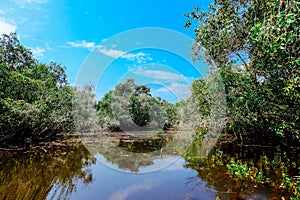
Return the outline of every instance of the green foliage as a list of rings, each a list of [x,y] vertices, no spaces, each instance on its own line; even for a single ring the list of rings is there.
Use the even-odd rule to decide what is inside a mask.
[[[7,69],[12,70],[20,68],[25,68],[32,65],[36,63],[36,60],[33,58],[32,53],[29,49],[27,49],[22,45],[20,43],[18,37],[16,33],[12,33],[8,35],[7,34],[3,34],[0,38],[0,57],[1,63],[4,63],[7,67]]]
[[[212,173],[205,173],[205,169],[215,169],[223,172],[215,172],[221,174],[221,180],[217,181],[217,184],[224,184],[224,179],[229,178],[235,189],[238,185],[242,184],[244,189],[249,186],[250,183],[258,185],[266,184],[279,191],[283,194],[296,197],[294,199],[299,198],[300,193],[299,186],[300,180],[298,175],[299,173],[299,167],[297,170],[297,163],[292,161],[297,159],[299,155],[295,154],[296,158],[290,155],[290,157],[285,153],[281,154],[282,150],[278,150],[278,154],[260,156],[258,161],[256,156],[267,152],[262,153],[263,149],[258,149],[258,152],[254,153],[254,158],[252,152],[250,155],[250,159],[247,155],[247,150],[243,148],[235,148],[233,154],[229,154],[228,150],[222,151],[217,150],[204,157],[199,154],[200,153],[201,145],[203,145],[203,139],[197,135],[194,141],[184,153],[183,155],[189,166],[193,166],[194,169],[198,170],[198,173],[203,175]],[[213,181],[218,176],[213,173]]]
[[[140,87],[138,87],[134,93],[134,95],[131,95],[130,98],[131,105],[129,110],[131,118],[136,125],[141,126],[146,126],[150,121],[150,110],[152,106],[151,104],[156,103],[153,101],[151,101],[151,97],[149,93],[147,91],[149,90],[140,90]]]
[[[229,171],[231,176],[237,178],[246,179],[250,179],[251,177],[251,170],[248,166],[247,164],[244,164],[235,160],[233,157],[227,165],[226,165]]]
[[[198,107],[199,111],[204,117],[208,117],[210,115],[211,107],[211,94],[210,94],[208,85],[204,79],[200,78],[192,83],[191,85],[192,93],[195,98],[197,101],[199,106]]]
[[[196,38],[193,47],[194,59],[203,59],[221,74],[224,83],[227,103],[228,130],[234,134],[238,133],[240,142],[249,142],[262,143],[264,138],[271,140],[276,139],[283,143],[294,144],[299,144],[300,140],[300,103],[299,95],[300,63],[300,6],[299,2],[293,0],[283,1],[259,1],[215,0],[208,11],[201,12],[197,6],[191,14],[185,14],[189,19],[186,25],[188,28],[194,20],[198,23],[195,29]],[[195,92],[200,98],[204,105],[209,97],[204,95],[205,87]]]
[[[146,129],[158,130],[162,128],[170,128],[176,124],[176,110],[175,106],[159,98],[152,97],[150,93],[150,88],[144,85],[135,84],[133,79],[129,79],[124,83],[118,84],[115,89],[104,95],[104,97],[97,103],[96,107],[100,122],[102,128],[108,130],[118,130],[122,129],[129,130],[148,130]]]
[[[53,63],[49,65],[38,63],[32,56],[31,52],[19,43],[16,33],[8,35],[3,35],[0,39],[0,130],[0,140],[2,145],[8,145],[13,143],[23,145],[25,140],[28,144],[34,141],[39,140],[54,138],[63,132],[69,132],[74,129],[71,111],[72,106],[71,102],[73,89],[67,85],[65,71],[59,64]]]
[[[280,166],[282,174],[281,179],[277,180],[273,180],[270,178],[263,175],[263,171],[253,166],[250,167],[249,164],[243,163],[240,161],[233,158],[231,158],[230,162],[226,165],[229,172],[232,177],[235,178],[242,180],[249,180],[253,182],[260,183],[267,183],[273,186],[281,189],[285,189],[292,193],[295,199],[299,198],[300,192],[299,188],[299,184],[300,180],[297,180],[297,177],[292,177],[288,175],[287,176],[288,169],[290,166],[289,162],[287,163],[280,163]],[[272,166],[273,168],[276,166]]]

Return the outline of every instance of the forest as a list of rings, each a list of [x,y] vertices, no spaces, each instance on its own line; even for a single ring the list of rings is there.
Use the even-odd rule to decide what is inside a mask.
[[[197,6],[192,13],[186,14],[188,18],[186,28],[190,27],[193,23],[197,23],[194,30],[195,34],[195,39],[193,47],[194,60],[203,59],[212,67],[214,73],[220,74],[225,87],[227,106],[227,112],[228,122],[225,131],[239,142],[251,144],[279,142],[286,145],[298,146],[300,139],[300,114],[299,83],[300,69],[299,2],[295,1],[250,1],[218,0],[211,5],[209,11],[201,12]],[[207,99],[209,104],[209,93],[202,80],[198,80],[192,84],[193,92],[200,101]],[[208,106],[204,103],[198,105],[204,114]]]

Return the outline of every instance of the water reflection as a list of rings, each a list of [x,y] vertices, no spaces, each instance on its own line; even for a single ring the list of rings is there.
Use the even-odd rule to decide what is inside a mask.
[[[0,199],[46,199],[50,190],[53,190],[55,195],[61,197],[60,199],[63,199],[69,196],[76,188],[77,182],[81,182],[88,184],[93,181],[93,176],[88,167],[89,166],[95,163],[95,158],[82,146],[56,147],[49,149],[38,149],[30,150],[26,153],[22,152],[16,152],[12,153],[8,152],[0,151]]]
[[[191,143],[192,138],[191,133],[185,132],[177,132],[177,134],[171,133],[145,132],[110,133],[91,137],[83,137],[83,143],[89,151],[93,153],[100,162],[114,169],[128,172],[141,173],[149,172],[161,169],[175,162],[184,151],[187,146]]]
[[[222,146],[221,151],[216,149],[207,157],[201,157],[199,153],[201,146],[201,139],[198,140],[194,141],[184,154],[185,159],[189,161],[185,166],[193,169],[197,171],[197,176],[191,177],[188,182],[189,187],[192,190],[197,190],[199,185],[206,182],[208,188],[213,188],[221,199],[271,199],[275,200],[284,199],[288,199],[293,195],[283,188],[279,187],[280,183],[279,181],[282,177],[282,172],[296,178],[300,175],[299,167],[300,165],[300,152],[296,149],[288,149],[282,146],[272,147],[253,146],[251,147],[242,147],[230,145],[226,146]],[[230,178],[230,176],[226,165],[232,157],[241,160],[241,162],[246,163],[251,167],[255,167],[268,177],[273,181],[273,186],[248,180],[241,180],[237,178]],[[284,166],[283,163],[287,163]]]
[[[215,191],[207,189],[204,181],[197,191],[193,191],[188,188],[185,183],[186,183],[189,177],[197,176],[197,172],[195,170],[184,168],[185,161],[181,158],[177,158],[176,162],[166,168],[150,173],[136,174],[138,173],[130,173],[113,169],[108,167],[97,161],[96,164],[91,166],[92,173],[96,180],[86,187],[81,184],[78,185],[77,190],[72,193],[69,199],[99,199],[122,200],[128,199],[132,200],[149,199],[149,200],[156,199],[160,200],[169,199],[187,200],[194,199],[215,199],[216,195]]]
[[[181,199],[185,200],[208,199],[216,199],[217,195],[221,199],[280,199],[283,195],[288,199],[289,195],[266,185],[259,185],[245,181],[231,179],[228,174],[225,165],[221,165],[218,159],[200,158],[200,152],[201,144],[194,142],[184,154],[184,158],[180,156],[182,149],[177,150],[179,143],[171,148],[165,148],[172,139],[157,137],[140,140],[118,139],[112,137],[104,141],[103,145],[90,143],[90,148],[96,151],[90,153],[84,146],[59,147],[44,149],[35,148],[26,153],[19,152],[15,153],[0,152],[0,199],[101,199],[122,200],[129,199],[133,200],[146,199]],[[266,158],[249,150],[239,151],[235,148],[232,155],[254,162],[258,167],[260,162],[264,162],[263,167],[266,171]],[[273,159],[278,162],[284,160],[284,156],[272,151]],[[156,167],[165,166],[160,170],[149,173],[135,173],[139,171],[151,171],[151,167]],[[260,155],[268,155],[267,151],[261,151]],[[282,152],[279,148],[276,152]],[[176,140],[181,142],[185,140]],[[297,163],[296,156],[294,160]]]

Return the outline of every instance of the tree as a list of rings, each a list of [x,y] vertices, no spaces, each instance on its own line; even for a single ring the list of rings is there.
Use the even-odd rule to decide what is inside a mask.
[[[222,75],[226,94],[229,120],[228,129],[240,134],[240,139],[243,140],[242,136],[259,143],[265,138],[279,138],[281,142],[291,143],[300,141],[299,83],[300,71],[299,27],[300,3],[294,0],[284,1],[215,0],[208,11],[200,12],[197,6],[194,11],[186,15],[189,19],[185,27],[189,27],[195,19],[198,23],[195,29],[196,37],[193,47],[194,53],[194,59],[204,59]],[[247,136],[247,132],[253,135]]]
[[[96,103],[95,94],[91,91],[93,91],[93,87],[89,85],[88,85],[83,88],[84,89],[78,88],[74,88],[72,96],[72,115],[74,120],[74,124],[77,132],[81,133],[81,134],[94,132],[92,133],[94,133],[100,130],[100,128],[98,125],[99,120],[96,114]]]
[[[0,38],[0,58],[1,62],[5,63],[10,70],[30,66],[36,62],[36,61],[33,57],[31,51],[20,44],[18,37],[16,33],[10,33],[9,35],[7,34],[3,34]]]
[[[175,125],[176,111],[175,106],[171,104],[166,101],[162,101],[160,98],[152,97],[150,93],[150,88],[144,85],[135,84],[133,79],[129,79],[122,83],[118,84],[115,89],[104,95],[103,99],[97,103],[97,113],[99,117],[101,122],[101,126],[105,129],[112,130],[121,130],[125,131],[132,130],[157,130],[161,129],[165,126],[170,128],[171,126]]]
[[[48,65],[40,63],[33,58],[31,51],[21,45],[16,34],[4,35],[0,38],[0,117],[0,140],[2,145],[19,144],[30,143],[36,141],[55,138],[65,132],[72,132],[74,129],[73,119],[71,113],[72,109],[71,98],[72,100],[73,89],[67,85],[66,76],[64,69],[61,65],[54,63]]]

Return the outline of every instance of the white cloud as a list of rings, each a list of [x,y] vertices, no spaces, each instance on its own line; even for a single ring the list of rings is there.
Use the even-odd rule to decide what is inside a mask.
[[[110,49],[106,49],[104,46],[100,45],[99,47],[98,45],[98,51],[104,55],[114,58],[118,58],[126,54],[126,52],[119,50]]]
[[[133,71],[134,74],[140,75],[152,78],[158,80],[178,81],[186,81],[185,77],[183,75],[171,72],[169,72],[161,70],[147,70],[140,68],[136,69],[138,70]]]
[[[49,2],[47,1],[49,0],[9,0],[12,2],[16,4],[19,8],[32,10],[33,9],[39,10],[41,9],[41,5],[43,5]]]
[[[188,97],[191,93],[190,88],[188,84],[173,83],[172,82],[170,86],[166,86],[161,88],[154,91],[153,92],[154,94],[169,93],[173,93],[178,99],[182,99]]]
[[[149,54],[143,53],[144,52],[132,53],[128,53],[124,51],[115,49],[116,45],[113,45],[112,48],[109,49],[102,45],[98,45],[98,47],[95,42],[88,42],[85,40],[81,40],[83,41],[79,41],[73,42],[69,41],[66,43],[70,46],[62,46],[66,48],[72,47],[79,48],[85,48],[91,51],[97,48],[98,51],[102,54],[116,59],[117,58],[122,58],[131,61],[135,61],[139,64],[144,63],[149,60],[153,60],[152,59]],[[105,40],[107,39],[102,39]]]
[[[48,0],[24,0],[29,3],[33,3],[44,4],[48,2]]]
[[[139,64],[144,63],[147,61],[152,60],[152,59],[149,54],[146,54],[142,52],[134,53],[128,53],[124,51],[120,50],[113,49],[109,49],[101,45],[99,46],[98,47],[98,51],[104,55],[114,58],[123,58],[130,61],[135,61]],[[115,45],[114,47],[116,47]]]
[[[34,57],[39,58],[44,56],[45,49],[40,47],[36,47],[31,49],[34,56]]]
[[[84,40],[80,41],[72,42],[70,41],[66,43],[70,46],[69,47],[81,48],[85,48],[91,51],[96,47],[96,44],[93,42],[88,42]]]
[[[133,185],[115,192],[110,196],[109,200],[124,200],[128,199],[129,196],[141,190],[150,190],[153,186],[153,184],[148,183],[146,184],[139,184]]]
[[[17,28],[18,27],[12,24],[7,23],[5,19],[1,18],[0,19],[0,32],[1,36],[3,34],[8,34],[12,32],[15,32]]]
[[[138,64],[145,63],[146,61],[153,60],[150,56],[149,54],[146,54],[142,52],[139,52],[135,54],[131,53],[127,54],[122,56],[122,58],[124,58],[128,60],[132,61],[136,60]]]

